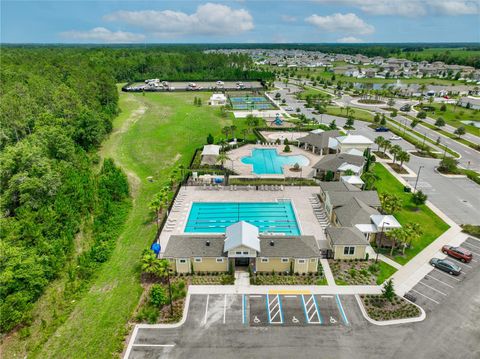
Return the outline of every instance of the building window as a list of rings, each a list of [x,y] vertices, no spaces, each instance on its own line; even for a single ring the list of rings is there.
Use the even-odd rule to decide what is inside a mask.
[[[202,262],[202,258],[198,257],[194,259],[195,262],[200,263]]]
[[[223,263],[224,259],[225,258],[216,258],[216,262],[219,263]]]
[[[179,259],[179,263],[182,263],[183,264],[187,262],[187,260],[185,259]]]
[[[287,258],[281,258],[281,262],[284,263],[288,263],[289,261],[289,259]]]
[[[344,255],[353,255],[355,252],[355,247],[353,246],[345,246],[344,249]]]
[[[311,264],[312,263],[315,263],[316,259],[314,258],[310,259]]]
[[[236,251],[235,253],[236,255],[240,255],[243,253],[240,251]]]
[[[244,251],[243,254],[243,255],[247,255],[250,253],[248,251]]]
[[[298,259],[297,262],[299,264],[303,264],[307,261],[304,259]]]
[[[267,258],[261,258],[261,262],[264,263],[268,263],[269,261],[269,259]]]

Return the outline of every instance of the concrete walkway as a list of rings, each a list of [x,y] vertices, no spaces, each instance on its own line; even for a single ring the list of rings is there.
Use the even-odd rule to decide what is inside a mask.
[[[321,260],[320,258],[320,262],[322,266],[325,277],[329,286],[334,286],[336,285],[333,274],[331,271],[329,264],[327,259],[322,258]]]
[[[399,270],[403,267],[402,265],[389,258],[382,254],[379,254],[378,257],[378,259],[382,261]]]

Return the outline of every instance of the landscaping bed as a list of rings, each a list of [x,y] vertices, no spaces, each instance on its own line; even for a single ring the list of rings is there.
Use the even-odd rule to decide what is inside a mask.
[[[418,317],[421,313],[420,309],[415,305],[396,295],[391,301],[380,295],[360,295],[361,299],[370,318],[374,320],[381,321]]]
[[[395,268],[382,261],[375,262],[374,260],[329,260],[329,264],[337,285],[375,285],[383,283],[385,280],[396,272]]]
[[[402,174],[408,174],[408,171],[406,170],[397,163],[388,162],[387,164],[397,173]]]
[[[278,273],[258,273],[250,276],[250,284],[255,285],[327,285],[326,279],[323,274],[315,273],[311,273],[299,275],[295,275]]]
[[[462,225],[462,232],[466,233],[475,237],[480,238],[480,227],[479,225],[475,225],[465,224],[466,225]]]
[[[362,99],[358,100],[358,103],[365,104],[385,104],[385,102],[381,100],[373,99]]]
[[[373,154],[378,157],[384,159],[388,159],[389,161],[390,157],[388,155],[381,151],[373,151]]]
[[[226,273],[222,274],[207,274],[203,275],[199,273],[183,277],[189,285],[233,285],[235,280],[234,276]]]

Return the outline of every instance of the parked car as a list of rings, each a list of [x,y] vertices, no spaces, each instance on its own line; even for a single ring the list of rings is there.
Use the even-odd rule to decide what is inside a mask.
[[[452,275],[456,275],[456,276],[460,275],[461,271],[461,267],[454,263],[446,259],[433,258],[429,261],[432,266],[437,268]]]
[[[411,105],[405,104],[407,105],[402,105],[404,106],[400,107],[400,111],[405,112],[409,112],[411,109]]]
[[[442,248],[442,252],[447,255],[451,257],[459,260],[465,263],[469,263],[471,261],[473,256],[471,252],[466,249],[461,247],[457,247],[446,245],[445,244]]]
[[[293,111],[295,110],[291,107],[286,107],[285,110],[288,111]]]
[[[401,137],[394,135],[390,137],[390,140],[401,140]]]
[[[377,128],[376,127],[375,132],[388,132],[389,130],[389,129],[383,126]]]

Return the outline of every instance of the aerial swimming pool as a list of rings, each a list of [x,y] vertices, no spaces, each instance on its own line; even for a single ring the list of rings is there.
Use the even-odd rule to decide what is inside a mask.
[[[197,233],[225,233],[225,228],[240,221],[245,221],[258,227],[260,233],[264,232],[273,233],[282,233],[286,235],[300,235],[300,231],[293,207],[291,201],[268,202],[193,202],[184,232]]]
[[[241,162],[245,164],[249,164],[253,165],[253,173],[261,175],[262,174],[283,174],[283,166],[288,165],[293,165],[297,163],[301,166],[305,166],[309,164],[308,158],[302,155],[290,155],[286,156],[278,154],[276,149],[253,149],[251,156],[242,157]]]

